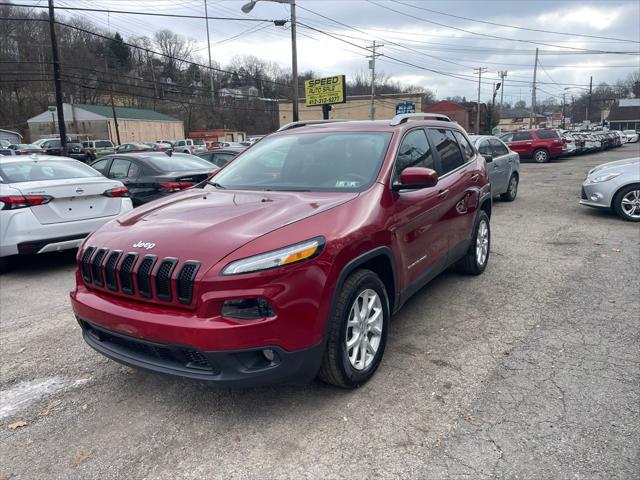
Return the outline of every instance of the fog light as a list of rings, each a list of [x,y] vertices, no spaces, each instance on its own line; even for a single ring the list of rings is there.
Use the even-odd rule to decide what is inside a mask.
[[[590,199],[595,202],[598,201],[599,201],[603,198],[601,194],[600,193],[596,193],[592,195],[591,194]]]
[[[273,350],[269,349],[264,349],[262,352],[263,355],[268,362],[273,362],[275,358],[275,354]]]
[[[269,303],[265,299],[257,298],[248,298],[244,299],[228,300],[223,303],[221,314],[226,317],[248,320],[266,318],[275,316],[275,312]]]

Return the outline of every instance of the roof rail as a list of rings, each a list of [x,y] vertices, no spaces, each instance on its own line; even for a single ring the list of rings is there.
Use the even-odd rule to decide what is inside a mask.
[[[440,114],[428,113],[407,113],[403,114],[399,114],[394,116],[390,123],[391,126],[396,126],[403,123],[407,122],[411,118],[428,118],[443,121],[451,121],[449,117],[445,115]]]
[[[324,124],[328,123],[341,122],[345,122],[348,120],[334,119],[328,120],[308,120],[292,122],[284,125],[277,130],[278,132],[292,129],[306,126],[311,125]]]

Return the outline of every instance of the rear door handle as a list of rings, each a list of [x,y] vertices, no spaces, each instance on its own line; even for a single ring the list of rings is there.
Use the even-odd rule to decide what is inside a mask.
[[[471,176],[471,181],[476,182],[479,178],[480,175],[476,173]]]
[[[448,195],[449,191],[450,190],[446,189],[444,190],[443,190],[438,193],[438,197],[441,199],[445,199]]]

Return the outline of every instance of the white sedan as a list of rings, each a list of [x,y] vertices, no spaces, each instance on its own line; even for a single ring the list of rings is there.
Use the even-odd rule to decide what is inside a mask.
[[[26,156],[0,157],[0,261],[9,256],[20,254],[35,254],[76,248],[87,235],[108,221],[133,208],[127,189],[120,181],[108,179],[92,168],[76,160],[54,156]]]

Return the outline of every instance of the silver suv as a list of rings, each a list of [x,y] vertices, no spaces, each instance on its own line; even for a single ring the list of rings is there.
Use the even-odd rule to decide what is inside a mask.
[[[194,155],[205,152],[208,150],[204,140],[184,139],[186,140],[180,140],[176,142],[174,147],[175,151],[182,153],[194,154]]]

